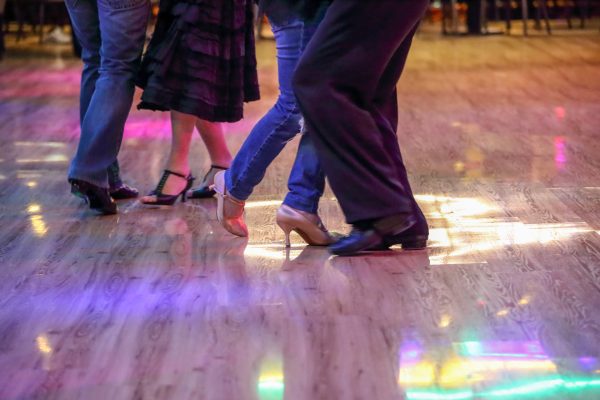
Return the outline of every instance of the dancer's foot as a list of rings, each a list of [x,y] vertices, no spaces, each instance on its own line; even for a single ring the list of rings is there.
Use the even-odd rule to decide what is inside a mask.
[[[315,246],[326,246],[333,243],[334,239],[324,226],[320,218],[317,214],[313,214],[299,210],[283,204],[277,211],[276,220],[279,227],[284,231],[286,247],[290,247],[290,234],[293,230],[300,235],[307,244]]]
[[[211,167],[204,177],[198,188],[191,190],[188,197],[191,198],[209,198],[215,196],[215,191],[210,187],[214,185],[214,177],[219,171],[223,171],[227,169],[223,167],[212,165]]]
[[[353,255],[364,252],[380,250],[384,248],[388,242],[393,242],[393,238],[401,234],[409,229],[416,224],[416,218],[411,214],[397,214],[392,216],[379,219],[373,222],[367,227],[355,227],[349,235],[339,240],[335,243],[329,246],[329,249],[332,254],[343,256]]]
[[[212,188],[217,194],[217,219],[227,231],[237,236],[244,237],[248,237],[248,230],[244,220],[244,211],[245,201],[239,200],[230,195],[227,191],[224,178],[225,171],[220,171],[215,175],[214,182],[215,182]]]
[[[181,196],[182,202],[186,202],[186,196],[187,192],[192,185],[195,178],[188,173],[187,175],[165,169],[161,178],[156,188],[146,196],[141,199],[141,203],[152,205],[173,205],[177,199]]]
[[[413,214],[417,222],[411,227],[405,231],[397,235],[393,235],[387,238],[381,250],[388,250],[391,246],[399,244],[403,250],[420,250],[426,248],[429,235],[429,229],[428,224],[421,210],[420,210],[416,204]]]
[[[109,190],[87,182],[77,179],[69,179],[69,183],[71,184],[71,192],[78,197],[83,198],[90,207],[90,208],[99,212],[105,215],[117,214],[117,205],[109,194]]]

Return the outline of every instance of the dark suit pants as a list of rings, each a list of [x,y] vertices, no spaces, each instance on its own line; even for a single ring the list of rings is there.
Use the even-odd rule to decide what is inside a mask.
[[[396,134],[398,120],[396,97],[396,85],[402,73],[416,28],[428,5],[429,0],[334,0],[318,30],[306,49],[295,74],[294,87],[309,132],[312,136],[327,177],[349,224],[356,224],[402,213],[420,213],[410,189]]]

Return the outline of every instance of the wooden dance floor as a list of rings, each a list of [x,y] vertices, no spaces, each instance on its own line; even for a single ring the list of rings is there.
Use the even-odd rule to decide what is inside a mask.
[[[215,218],[215,200],[192,201],[169,208],[149,208],[136,201],[121,202],[119,216],[98,217],[68,192],[66,170],[78,137],[79,61],[66,55],[68,49],[9,48],[8,58],[0,64],[0,399],[106,399],[307,400],[600,399],[600,34],[593,30],[575,33],[557,31],[553,37],[511,37],[441,38],[438,33],[420,33],[400,85],[400,141],[417,197],[432,226],[429,250],[413,252],[394,251],[348,258],[331,257],[325,249],[306,247],[297,235],[289,252],[283,247],[283,234],[275,224],[275,211],[283,197],[298,140],[293,141],[278,158],[246,206],[250,240],[233,237],[220,228]],[[168,115],[134,110],[130,116],[120,158],[126,181],[146,192],[159,180],[170,141]],[[230,149],[235,153],[253,125],[275,100],[277,86],[273,42],[259,43],[260,71],[263,99],[247,106],[246,120],[226,127]],[[334,195],[327,190],[320,212],[331,231],[348,232]],[[198,136],[193,147],[193,173],[201,178],[210,162]]]

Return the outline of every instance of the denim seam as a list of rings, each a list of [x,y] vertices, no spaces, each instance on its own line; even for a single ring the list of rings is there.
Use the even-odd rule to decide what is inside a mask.
[[[285,118],[277,127],[273,128],[266,139],[255,153],[251,160],[247,164],[242,173],[239,177],[234,183],[232,180],[232,187],[227,190],[236,197],[233,191],[235,191],[240,182],[241,181],[245,180],[249,172],[252,168],[251,167],[259,156],[263,149],[272,138],[274,133],[291,119],[295,112],[298,108],[297,103],[291,112],[287,113]]]
[[[318,212],[318,199],[316,204],[313,202],[306,199],[301,196],[298,196],[290,192],[288,192],[283,201],[283,203],[294,208],[299,209],[302,211],[308,212],[314,214]]]
[[[261,153],[263,149],[267,143],[272,137],[274,133],[291,119],[292,115],[299,111],[299,107],[296,100],[294,106],[291,112],[288,112],[284,120],[276,127],[272,130],[267,138],[263,143],[258,150],[247,164],[246,167],[238,179],[234,182],[232,182],[232,187],[228,189],[231,194],[235,196],[234,192],[241,181],[245,180],[251,168],[250,168],[257,158],[259,153]],[[301,30],[299,51],[298,58],[299,59],[303,51],[303,44],[306,24],[302,22],[302,28]],[[294,137],[298,134],[296,133],[293,137]]]

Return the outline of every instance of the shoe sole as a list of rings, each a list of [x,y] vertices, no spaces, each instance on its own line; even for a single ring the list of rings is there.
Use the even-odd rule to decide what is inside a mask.
[[[117,214],[117,207],[115,203],[109,208],[103,206],[101,201],[94,194],[91,190],[84,191],[80,190],[79,185],[73,184],[71,189],[71,193],[78,197],[83,199],[88,204],[91,209],[100,213],[104,215],[112,215]]]

